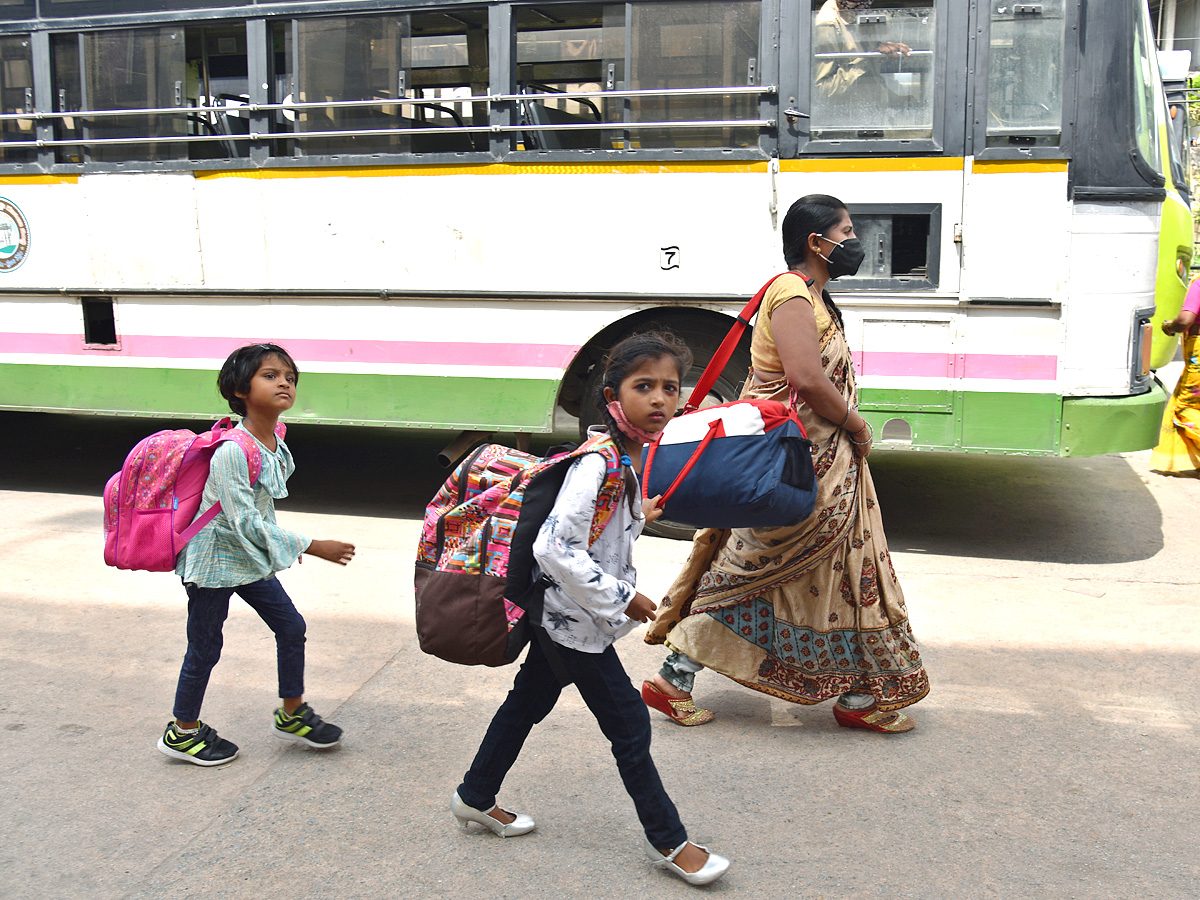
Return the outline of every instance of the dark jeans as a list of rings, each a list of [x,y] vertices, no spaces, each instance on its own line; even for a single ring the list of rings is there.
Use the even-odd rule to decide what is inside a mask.
[[[228,613],[230,597],[235,593],[253,608],[276,636],[279,695],[282,699],[303,696],[303,684],[306,623],[276,577],[272,577],[245,585],[227,588],[204,588],[189,583],[185,585],[188,597],[187,648],[179,678],[173,714],[181,722],[197,721],[211,671],[220,658],[223,642],[223,625]]]
[[[651,732],[649,714],[637,690],[632,685],[612,645],[602,653],[594,654],[556,647],[567,670],[611,745],[624,786],[632,799],[648,840],[659,849],[673,849],[688,840],[674,804],[666,793],[650,753]],[[533,641],[509,694],[493,718],[469,771],[458,789],[459,797],[469,806],[486,811],[495,804],[498,791],[534,725],[543,720],[554,707],[562,690],[537,639]]]

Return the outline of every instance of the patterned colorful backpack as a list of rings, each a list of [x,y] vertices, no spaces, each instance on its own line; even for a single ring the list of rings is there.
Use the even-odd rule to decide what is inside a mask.
[[[619,450],[606,433],[594,436],[573,451],[542,458],[497,444],[481,446],[458,467],[427,506],[415,569],[416,625],[420,647],[424,652],[458,664],[498,666],[513,662],[531,637],[545,634],[533,626],[540,622],[543,583],[533,583],[533,545],[542,523],[549,515],[571,462],[586,453],[599,453],[606,461],[606,474],[598,497],[588,542],[595,542],[622,500],[624,487]]]
[[[208,476],[213,453],[225,441],[235,441],[247,455],[251,485],[257,483],[262,464],[258,443],[248,432],[236,429],[228,416],[215,423],[208,432],[197,434],[187,429],[159,431],[139,441],[129,453],[121,470],[111,477],[104,488],[105,563],[124,570],[173,571],[178,554],[186,544],[222,510],[219,501],[194,521]],[[287,430],[281,422],[274,431],[281,439]]]

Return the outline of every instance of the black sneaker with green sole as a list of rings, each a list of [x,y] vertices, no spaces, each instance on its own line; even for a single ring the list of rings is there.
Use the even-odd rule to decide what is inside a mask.
[[[273,733],[283,739],[305,743],[309,746],[320,749],[331,747],[340,742],[343,731],[337,726],[323,721],[321,717],[314,713],[307,703],[303,703],[290,716],[281,708],[276,709],[274,716]]]
[[[170,721],[157,745],[158,749],[165,755],[201,766],[215,766],[230,762],[238,755],[239,749],[235,744],[218,736],[217,732],[210,726],[200,721],[196,733],[180,733],[176,721]]]

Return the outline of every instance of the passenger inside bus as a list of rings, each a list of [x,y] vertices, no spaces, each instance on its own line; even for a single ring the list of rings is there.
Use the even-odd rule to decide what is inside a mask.
[[[849,29],[843,11],[850,14],[871,7],[873,0],[826,0],[814,19],[814,53],[818,61],[814,79],[818,89],[828,97],[837,97],[853,92],[859,102],[887,103],[887,92],[878,63],[864,55],[850,55],[860,51],[888,58],[910,55],[912,49],[906,44],[896,41],[879,41],[873,51],[863,49]]]
[[[873,6],[872,0],[813,0],[811,122],[814,139],[931,137],[932,130],[934,46],[936,9],[923,0],[920,6],[900,0],[891,0],[887,6]]]

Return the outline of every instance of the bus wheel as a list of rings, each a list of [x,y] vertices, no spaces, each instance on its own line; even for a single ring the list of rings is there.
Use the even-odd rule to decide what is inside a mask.
[[[641,330],[667,329],[675,333],[685,341],[693,353],[693,364],[684,377],[679,404],[681,410],[724,337],[724,333],[715,334],[701,329],[698,324],[662,322],[646,324]],[[735,400],[739,397],[750,366],[749,342],[747,338],[735,350],[730,360],[708,394],[699,405],[703,408]],[[602,364],[597,363],[588,374],[581,404],[579,422],[581,440],[586,440],[588,426],[604,423],[594,401],[600,390],[603,372]],[[691,540],[696,530],[693,526],[684,525],[662,518],[646,527],[646,534],[681,540]]]

